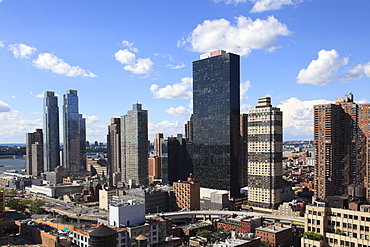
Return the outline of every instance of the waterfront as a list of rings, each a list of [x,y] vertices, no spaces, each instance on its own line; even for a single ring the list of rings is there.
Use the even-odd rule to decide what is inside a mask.
[[[21,170],[26,168],[26,160],[24,159],[0,159],[0,172],[4,172],[7,170],[16,170],[21,171]]]

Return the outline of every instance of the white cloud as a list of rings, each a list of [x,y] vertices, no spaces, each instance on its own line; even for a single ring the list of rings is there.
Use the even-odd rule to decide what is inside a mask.
[[[209,52],[215,50],[221,49],[239,54],[245,56],[249,54],[252,50],[260,49],[273,50],[279,47],[276,44],[279,36],[287,36],[291,34],[285,24],[279,22],[274,16],[270,16],[265,20],[257,19],[254,21],[250,18],[241,16],[236,18],[237,25],[233,25],[228,21],[224,19],[206,20],[192,31],[188,38],[178,42],[178,46],[184,46],[188,43],[191,45],[190,50],[197,52]]]
[[[189,102],[189,103],[188,107],[192,109],[193,109],[193,99],[191,98]]]
[[[294,139],[295,135],[299,139],[303,138],[308,139],[312,139],[313,131],[313,105],[333,103],[333,101],[329,101],[324,99],[320,100],[314,100],[302,101],[294,97],[293,97],[281,102],[277,105],[283,112],[283,116],[284,136],[289,136],[289,139]]]
[[[11,109],[9,105],[1,100],[0,101],[0,112],[7,112],[11,111]]]
[[[164,120],[164,121],[157,123],[149,122],[148,124],[149,136],[151,141],[153,139],[155,134],[158,133],[164,133],[164,136],[168,137],[169,136],[176,135],[184,132],[184,125],[186,121],[182,122],[183,121],[169,122],[168,120]]]
[[[181,79],[181,83],[177,83],[172,85],[167,85],[167,86],[163,88],[158,88],[160,87],[156,84],[152,84],[150,88],[150,90],[152,93],[154,98],[159,98],[174,99],[181,98],[188,99],[192,98],[192,91],[186,91],[192,87],[192,78],[188,77],[186,77]]]
[[[312,60],[310,64],[308,65],[307,69],[302,69],[299,73],[297,77],[297,83],[302,84],[324,85],[328,84],[331,80],[339,78],[335,74],[341,66],[348,64],[348,58],[340,58],[339,53],[333,49],[329,51],[325,50],[318,51],[318,60]]]
[[[130,71],[135,74],[149,74],[153,72],[153,63],[150,58],[142,58],[136,59],[136,55],[128,50],[129,49],[123,49],[125,50],[120,50],[114,54],[117,61],[121,62],[122,64],[126,64],[126,66],[124,66],[124,70]]]
[[[28,46],[24,44],[20,43],[21,44],[14,44],[8,45],[8,50],[10,50],[13,54],[15,58],[23,58],[21,59],[27,58],[27,59],[31,57],[29,56],[33,54],[38,50],[34,47]]]
[[[0,112],[0,143],[25,143],[26,133],[34,132],[36,128],[42,128],[42,119],[30,119],[24,118],[20,112],[15,110],[11,110],[4,112]]]
[[[345,75],[341,77],[341,80],[345,81],[352,80],[357,80],[362,78],[363,76],[364,75],[368,77],[370,77],[370,61],[369,63],[363,64],[359,64],[352,68],[347,70],[345,73]]]
[[[168,64],[167,67],[169,67],[171,69],[179,69],[185,67],[186,67],[186,65],[182,63],[179,65],[177,65],[175,66],[171,64]]]
[[[0,47],[2,47],[3,49],[4,45],[3,41],[0,41]],[[1,2],[1,1],[0,0],[0,2]]]
[[[66,62],[52,54],[48,53],[41,53],[43,54],[39,54],[37,59],[33,61],[33,65],[39,69],[50,70],[54,73],[64,75],[70,77],[75,77],[79,76],[88,77],[97,77],[97,76],[89,71],[85,70],[78,66],[72,66],[66,63]]]
[[[136,54],[139,50],[138,49],[134,47],[134,43],[130,43],[129,41],[124,40],[123,42],[122,40],[122,44],[125,48],[126,47],[131,51],[135,52]]]
[[[240,84],[240,99],[243,99],[241,100],[246,99],[244,100],[248,99],[247,92],[251,86],[250,81],[249,80],[245,81],[246,82]]]
[[[11,96],[12,98],[16,98],[16,96]]]
[[[278,10],[282,8],[285,5],[292,5],[295,3],[291,0],[253,0],[254,4],[255,3],[251,11],[250,12],[254,13],[258,13],[266,11],[274,10]]]
[[[170,115],[179,116],[189,116],[191,114],[191,110],[186,109],[184,106],[180,106],[176,108],[174,107],[172,107],[166,110],[166,113]]]
[[[100,117],[94,115],[90,116],[83,115],[83,116],[86,120],[86,135],[87,140],[92,141],[106,142],[107,127],[109,125],[104,123],[100,124],[98,124],[102,122],[100,118]]]
[[[251,2],[255,4],[250,12],[254,13],[258,13],[266,11],[274,10],[278,10],[282,8],[283,8],[284,5],[291,5],[296,4],[300,2],[303,2],[303,0],[212,0],[215,2],[224,2],[227,4],[234,4],[236,5],[242,3]]]
[[[255,107],[250,104],[241,104],[240,107],[240,113],[243,114],[248,114],[250,109],[254,108]]]

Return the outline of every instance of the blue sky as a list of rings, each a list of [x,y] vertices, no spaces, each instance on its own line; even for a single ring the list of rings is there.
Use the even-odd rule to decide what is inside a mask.
[[[194,1],[160,0],[63,1],[47,0],[0,0],[0,143],[24,143],[26,133],[42,127],[42,91],[55,91],[59,96],[60,112],[62,108],[62,96],[69,88],[78,90],[80,111],[87,119],[87,140],[92,141],[106,142],[107,127],[111,118],[126,114],[137,101],[149,112],[149,131],[151,141],[154,134],[161,132],[168,136],[183,133],[184,125],[192,111],[192,61],[198,60],[200,54],[221,49],[241,55],[241,110],[245,113],[257,104],[258,97],[271,96],[273,105],[281,108],[284,113],[284,140],[312,140],[312,105],[329,102],[352,92],[356,102],[369,102],[370,64],[370,34],[368,25],[370,21],[370,1],[366,0],[200,0]]]

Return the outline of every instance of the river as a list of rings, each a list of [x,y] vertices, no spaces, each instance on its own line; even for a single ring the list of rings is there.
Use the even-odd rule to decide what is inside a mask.
[[[26,160],[24,159],[0,159],[0,172],[4,172],[7,170],[16,170],[21,171],[21,170],[26,168]]]

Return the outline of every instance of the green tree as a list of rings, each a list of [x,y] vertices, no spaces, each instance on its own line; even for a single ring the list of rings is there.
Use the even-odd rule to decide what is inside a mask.
[[[25,202],[24,204],[20,199],[11,199],[6,202],[6,204],[7,206],[18,211],[21,211],[24,212],[26,208]]]
[[[303,235],[304,236],[311,240],[322,241],[323,239],[323,235],[319,234],[320,233],[310,232],[304,232]]]
[[[42,214],[44,210],[43,210],[42,206],[44,206],[45,202],[46,201],[38,200],[37,201],[33,201],[30,203],[29,210],[32,214]]]
[[[70,221],[69,217],[66,215],[61,215],[59,218],[62,224],[66,223]]]
[[[205,229],[197,231],[196,236],[199,237],[203,237],[209,239],[212,235],[212,231],[206,230]]]

